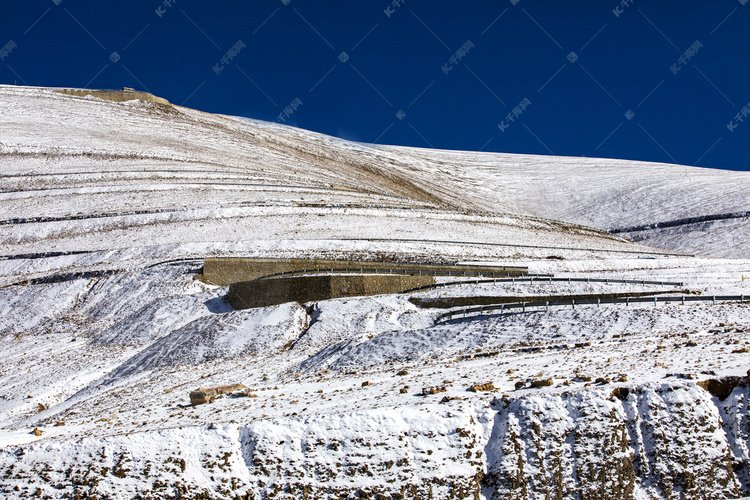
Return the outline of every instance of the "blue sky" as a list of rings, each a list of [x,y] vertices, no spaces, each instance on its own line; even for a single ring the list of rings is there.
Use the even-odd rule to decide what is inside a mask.
[[[211,112],[238,115],[279,122],[356,141],[450,149],[633,159],[750,171],[747,153],[750,135],[750,44],[750,6],[748,0],[686,1],[596,1],[530,0],[466,1],[366,0],[348,1],[274,0],[206,2],[171,0],[115,2],[64,0],[0,0],[0,83],[98,88],[132,87],[162,96],[171,102]]]

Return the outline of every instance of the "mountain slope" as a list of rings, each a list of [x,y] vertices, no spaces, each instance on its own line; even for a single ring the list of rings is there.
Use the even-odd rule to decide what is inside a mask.
[[[0,496],[11,498],[277,499],[310,498],[524,498],[726,499],[750,494],[748,376],[750,269],[745,218],[699,217],[745,211],[746,174],[633,162],[442,151],[358,144],[294,128],[145,101],[113,102],[41,89],[3,86],[0,97],[0,388]],[[487,263],[527,267],[536,278],[488,281],[452,276],[437,278],[438,287],[409,293],[294,303],[235,311],[223,300],[229,290],[197,280],[205,257],[212,255]],[[417,307],[413,298],[461,302],[547,297],[547,305],[438,318],[446,310]],[[672,303],[558,304],[555,298],[659,293],[677,298]],[[234,384],[248,388],[192,407],[190,391]],[[635,228],[628,237],[672,249],[733,257],[729,259],[681,254],[640,244],[602,230]],[[681,295],[707,300],[681,303]]]
[[[166,213],[141,216],[150,225],[164,220],[248,217],[250,207],[273,205],[304,207],[312,205],[481,211],[509,216],[536,217],[609,230],[677,219],[748,210],[745,194],[750,186],[750,175],[746,173],[627,161],[429,150],[353,143],[288,126],[208,114],[186,108],[136,100],[123,103],[59,94],[53,90],[0,86],[0,156],[4,160],[2,210],[16,218],[114,215],[139,210]],[[704,237],[700,227],[688,226],[666,238],[640,233],[639,240],[678,250],[724,256],[746,256],[746,216],[724,230],[738,243],[732,249]],[[31,251],[33,239],[26,234],[4,239],[22,252]],[[135,224],[127,219],[111,226]],[[342,225],[352,226],[342,215]],[[215,234],[205,240],[216,241]]]

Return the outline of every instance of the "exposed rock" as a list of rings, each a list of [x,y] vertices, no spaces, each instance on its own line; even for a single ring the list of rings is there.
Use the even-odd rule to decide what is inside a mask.
[[[43,432],[43,431],[37,428],[35,428],[31,433],[38,437],[38,436],[42,436]]]
[[[748,374],[746,377],[734,376],[725,377],[720,379],[709,379],[697,382],[698,386],[704,389],[717,398],[722,401],[728,397],[736,387],[746,387],[750,386],[750,370],[748,370]]]
[[[618,387],[614,389],[610,395],[610,399],[615,398],[620,399],[618,400],[625,401],[630,393],[630,389],[626,387]]]
[[[192,406],[214,402],[217,396],[235,393],[235,392],[240,391],[247,390],[247,387],[241,384],[233,384],[229,385],[225,385],[212,388],[199,388],[196,390],[189,393],[190,400]]]
[[[740,483],[733,469],[730,442],[747,442],[747,433],[727,439],[720,424],[720,413],[708,394],[694,387],[653,384],[632,389],[619,388],[609,394],[597,388],[563,395],[547,394],[498,400],[492,403],[497,410],[491,439],[486,448],[488,455],[496,457],[489,462],[484,484],[490,499],[616,499],[735,498],[740,495]],[[742,414],[747,403],[729,406]],[[742,467],[750,465],[744,457]]]
[[[47,492],[61,484],[60,497],[102,498],[101,491],[109,491],[107,498],[140,496],[144,498],[230,498],[238,494],[256,498],[296,499],[351,498],[479,498],[498,499],[626,500],[729,499],[748,495],[750,463],[747,451],[750,434],[748,423],[748,387],[738,385],[722,403],[689,380],[609,390],[599,385],[562,392],[524,392],[514,399],[505,394],[493,401],[485,419],[459,405],[441,407],[452,411],[412,412],[395,409],[379,409],[332,417],[258,419],[245,426],[209,426],[55,442],[56,460],[49,461],[49,446],[31,445],[0,452],[0,477],[28,487],[22,496],[0,485],[0,496],[27,497],[39,488]],[[208,491],[185,482],[179,476],[187,470],[210,469]],[[143,490],[125,490],[124,478],[140,477],[147,480]]]
[[[191,405],[195,406],[208,403],[212,403],[217,395],[216,389],[206,388],[200,388],[195,391],[191,391],[189,394]]]
[[[248,388],[241,384],[230,384],[232,385],[227,385],[215,387],[214,390],[219,394],[228,394],[246,389]]]
[[[552,386],[554,383],[553,379],[549,378],[551,379],[540,379],[534,380],[530,383],[530,387],[533,388],[538,388]]]
[[[407,370],[403,369],[396,373],[397,376],[405,376],[409,374],[409,372]]]
[[[422,390],[422,395],[429,395],[436,394],[442,392],[446,392],[446,387],[444,386],[436,386],[432,387],[423,387]]]
[[[474,392],[487,391],[491,391],[495,390],[494,383],[492,382],[486,382],[488,383],[480,384],[476,384],[469,387],[469,391]]]

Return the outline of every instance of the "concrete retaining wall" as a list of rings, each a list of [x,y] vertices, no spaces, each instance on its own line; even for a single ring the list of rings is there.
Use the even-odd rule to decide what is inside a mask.
[[[437,275],[460,275],[463,271],[470,272],[472,276],[482,272],[489,276],[493,273],[516,275],[522,275],[527,273],[527,268],[521,267],[440,265],[428,264],[412,264],[388,262],[369,262],[338,260],[308,259],[273,259],[231,258],[206,258],[201,279],[205,282],[223,286],[255,279],[275,273],[320,269],[341,269],[390,270],[403,272],[426,273]]]
[[[305,276],[257,280],[231,284],[226,299],[233,308],[242,309],[261,307],[294,301],[302,303],[341,297],[362,296],[397,293],[416,287],[434,283],[434,278],[430,276],[406,275],[325,275],[321,276]]]

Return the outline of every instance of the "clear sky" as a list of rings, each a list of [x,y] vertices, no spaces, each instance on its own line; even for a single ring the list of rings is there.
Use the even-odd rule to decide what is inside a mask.
[[[181,0],[83,1],[79,0],[0,0],[0,84],[102,88],[132,87],[159,95],[174,103],[208,111],[280,122],[356,141],[448,149],[634,159],[750,171],[750,6],[748,0],[664,1],[464,0],[460,1],[372,0],[328,1],[294,0],[197,1]]]

